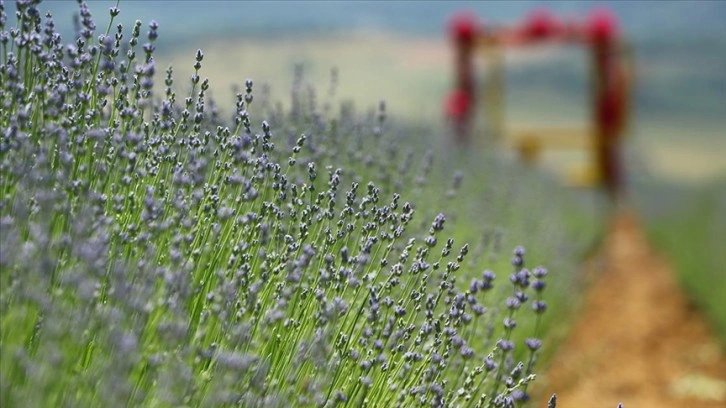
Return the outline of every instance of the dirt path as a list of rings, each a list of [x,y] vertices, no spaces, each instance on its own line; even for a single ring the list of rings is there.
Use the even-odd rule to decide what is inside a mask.
[[[633,214],[624,213],[615,219],[599,259],[604,261],[602,270],[597,271],[570,335],[554,358],[542,384],[545,389],[558,394],[558,408],[579,407],[614,407],[621,401],[625,408],[695,408],[726,407],[726,356],[711,330],[682,293],[668,264],[651,250]],[[546,406],[546,398],[536,406]]]

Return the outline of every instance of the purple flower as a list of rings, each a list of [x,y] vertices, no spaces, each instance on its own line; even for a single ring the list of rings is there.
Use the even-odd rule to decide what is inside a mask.
[[[510,341],[505,340],[501,339],[503,340],[498,340],[496,344],[497,348],[505,352],[510,351],[514,348],[514,343]]]
[[[546,303],[543,301],[538,300],[533,303],[532,307],[534,311],[538,314],[542,314],[546,311],[547,307]]]
[[[496,277],[496,276],[492,271],[488,270],[484,270],[482,273],[482,279],[485,281],[489,281],[489,282],[493,281]]]
[[[537,266],[532,272],[532,274],[537,278],[541,279],[547,276],[547,269],[543,268],[545,267]]]
[[[484,367],[487,372],[490,372],[496,369],[498,365],[497,364],[493,359],[492,356],[488,356],[484,361]]]
[[[506,307],[511,310],[516,310],[517,308],[518,310],[521,305],[521,303],[517,298],[513,297],[508,297],[505,302]]]
[[[526,347],[527,346],[531,351],[535,351],[541,348],[542,342],[541,340],[534,338],[529,338],[525,340]]]
[[[435,218],[434,222],[432,223],[431,227],[433,231],[439,231],[443,230],[443,225],[446,219],[444,214],[443,213],[439,213]]]

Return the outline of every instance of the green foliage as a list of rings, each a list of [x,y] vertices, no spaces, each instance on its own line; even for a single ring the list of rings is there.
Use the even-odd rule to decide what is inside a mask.
[[[726,254],[722,247],[726,241],[726,183],[720,181],[701,186],[687,187],[663,184],[650,187],[643,187],[640,191],[638,199],[641,212],[645,217],[648,236],[654,244],[674,266],[680,280],[693,302],[703,309],[707,317],[713,322],[722,342],[726,342],[726,278],[724,274]]]

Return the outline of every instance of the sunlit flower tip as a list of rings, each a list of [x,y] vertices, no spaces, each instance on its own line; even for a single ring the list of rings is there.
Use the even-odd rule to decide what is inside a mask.
[[[432,224],[432,229],[435,231],[439,231],[443,230],[443,225],[446,219],[445,215],[443,213],[439,213],[435,218],[435,219]]]

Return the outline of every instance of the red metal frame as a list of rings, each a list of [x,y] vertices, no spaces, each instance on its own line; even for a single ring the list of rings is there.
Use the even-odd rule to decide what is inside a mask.
[[[522,23],[509,27],[485,27],[479,23],[475,15],[464,12],[453,17],[449,27],[455,50],[455,87],[444,102],[447,116],[452,122],[457,142],[466,143],[470,137],[476,98],[474,79],[473,55],[477,43],[494,44],[507,47],[518,47],[546,43],[577,43],[587,46],[590,50],[593,61],[594,76],[593,103],[593,117],[595,129],[597,165],[602,178],[601,182],[607,191],[615,196],[622,188],[622,175],[618,150],[619,142],[625,126],[627,115],[630,81],[624,71],[619,50],[622,44],[620,29],[616,17],[607,9],[595,9],[583,23],[575,21],[563,22],[542,8],[530,14]]]

